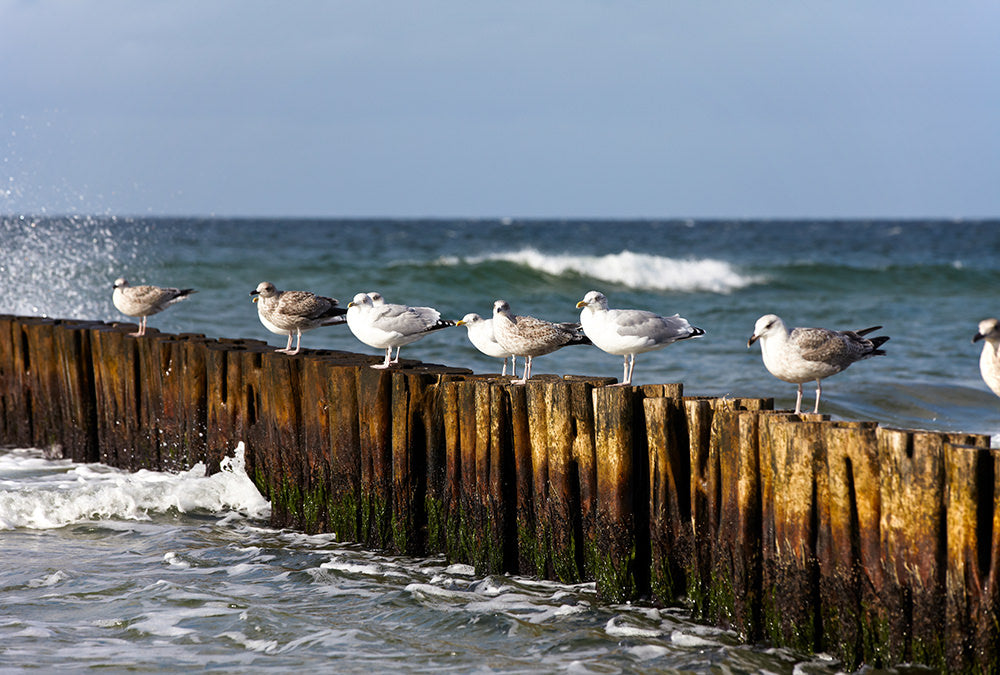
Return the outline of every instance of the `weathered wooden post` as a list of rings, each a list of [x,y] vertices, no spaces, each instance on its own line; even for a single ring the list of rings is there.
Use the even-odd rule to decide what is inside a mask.
[[[819,612],[822,623],[824,648],[840,657],[848,668],[855,669],[865,662],[875,665],[886,663],[888,616],[881,608],[877,594],[885,585],[880,548],[881,495],[880,490],[881,471],[876,424],[871,422],[830,422],[823,425],[823,441],[826,448],[824,465],[819,467],[818,482],[816,550],[819,564]]]
[[[304,525],[301,429],[302,411],[302,399],[293,393],[301,388],[301,359],[276,352],[266,352],[261,355],[259,390],[260,406],[258,413],[260,427],[258,441],[254,443],[254,454],[267,485],[267,494],[271,502],[271,524],[276,527],[286,527],[302,529]]]
[[[78,462],[96,462],[98,457],[96,420],[94,408],[94,390],[90,341],[90,330],[93,324],[89,322],[65,321],[59,323],[62,329],[55,331],[56,354],[59,364],[61,384],[60,408],[65,425],[62,430],[62,456]],[[0,365],[0,379],[4,376]]]
[[[947,662],[949,670],[989,672],[996,669],[997,654],[1000,649],[1000,597],[997,584],[997,566],[1000,562],[1000,487],[997,480],[1000,463],[1000,451],[983,447],[947,443],[945,449],[947,546],[948,565],[946,579],[946,628]]]
[[[32,442],[30,399],[30,394],[26,380],[30,367],[24,360],[30,358],[24,338],[22,324],[23,319],[4,315],[0,317],[0,430],[5,443],[21,446],[27,446]]]
[[[95,327],[91,335],[92,352],[95,387],[95,404],[100,462],[113,466],[129,467],[131,448],[136,447],[140,424],[137,419],[141,406],[137,382],[139,371],[137,348],[135,339],[127,335],[125,329],[110,325]]]
[[[547,507],[545,519],[549,533],[550,555],[555,578],[566,583],[576,582],[581,579],[584,545],[582,540],[578,482],[573,454],[574,440],[577,431],[574,424],[571,383],[556,380],[531,386],[545,386],[546,415],[548,436],[546,444],[547,450]]]
[[[690,455],[688,450],[686,422],[681,400],[658,397],[643,400],[649,449],[650,546],[651,552],[650,586],[654,599],[663,604],[673,604],[683,597],[686,590],[686,572],[693,555],[693,532],[691,526],[690,483]]]
[[[819,416],[771,414],[761,417],[760,455],[762,502],[762,626],[766,635],[778,643],[809,651],[817,650],[821,634],[820,616],[814,599],[818,596],[818,563],[815,552],[816,532],[816,482],[817,466],[826,463]]]
[[[593,390],[596,435],[597,487],[596,547],[598,559],[596,580],[599,594],[607,600],[616,602],[632,599],[638,592],[636,577],[636,536],[634,506],[633,459],[633,393],[628,387],[601,387]]]
[[[359,436],[361,475],[361,534],[363,543],[380,548],[388,548],[392,543],[391,520],[392,494],[392,472],[384,469],[392,465],[392,373],[385,370],[376,370],[365,365],[356,369],[359,423]]]
[[[328,395],[331,406],[329,411],[331,432],[330,500],[328,514],[330,528],[341,541],[363,541],[360,518],[361,514],[361,425],[360,420],[357,370],[369,366],[363,365],[339,365],[331,370]]]

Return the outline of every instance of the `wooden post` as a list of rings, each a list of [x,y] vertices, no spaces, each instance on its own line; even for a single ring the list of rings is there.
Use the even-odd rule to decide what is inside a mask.
[[[996,567],[1000,550],[1000,531],[997,505],[1000,501],[997,470],[1000,466],[1000,451],[981,446],[945,444],[947,549],[948,563],[946,579],[946,628],[947,666],[950,671],[987,672],[996,667],[997,650],[1000,643],[1000,621]]]
[[[632,391],[627,388],[604,387],[593,390],[595,415],[598,505],[596,526],[597,548],[599,557],[596,581],[599,595],[607,601],[618,602],[632,599],[637,594],[636,573],[636,544],[635,518],[633,510],[633,463],[632,424],[634,416]]]
[[[821,426],[815,422],[805,421],[794,415],[771,414],[761,418],[760,461],[762,480],[762,628],[774,642],[809,651],[816,650],[822,633],[815,599],[818,595],[818,564],[815,553],[816,533],[816,466],[825,462]]]
[[[537,566],[537,540],[534,501],[534,475],[532,462],[533,458],[530,428],[531,424],[528,412],[526,387],[506,384],[502,385],[506,391],[510,406],[511,434],[514,468],[515,494],[514,515],[516,538],[516,571],[523,575],[543,576],[545,569],[539,570]]]
[[[946,608],[944,591],[946,526],[943,512],[944,488],[943,439],[939,434],[878,428],[879,453],[882,460],[880,493],[882,507],[880,523],[882,555],[887,584],[881,596],[888,615],[889,654],[891,662],[914,661],[940,668],[945,667],[944,617]]]
[[[667,605],[677,603],[687,590],[686,571],[691,564],[693,555],[693,533],[691,528],[690,469],[690,458],[685,417],[681,401],[670,398],[647,398],[642,402],[645,408],[646,430],[649,447],[649,494],[651,562],[650,583],[653,596],[658,602]]]
[[[56,354],[59,364],[62,394],[60,399],[61,415],[65,425],[62,430],[62,456],[78,462],[96,462],[98,457],[96,418],[94,407],[94,389],[90,340],[91,323],[81,322],[60,322],[61,330],[55,331]],[[2,394],[0,394],[0,418],[2,417]],[[5,376],[0,365],[0,380]],[[0,324],[0,335],[4,330]],[[0,429],[4,423],[0,420]]]
[[[533,551],[529,554],[534,557],[534,570],[547,578],[553,578],[551,540],[551,527],[548,516],[549,478],[549,460],[548,449],[549,437],[547,420],[548,404],[545,385],[541,383],[534,383],[523,387],[526,391],[526,405],[531,451],[531,461],[534,515],[534,530],[535,538]],[[527,554],[523,551],[519,554],[523,557]]]
[[[331,530],[343,541],[359,541],[363,539],[360,522],[361,512],[361,461],[360,420],[357,371],[369,367],[365,365],[354,366],[338,365],[331,369],[328,394],[331,403],[330,414],[331,447],[330,488],[331,494],[328,509]]]
[[[392,373],[363,366],[356,369],[357,385],[361,471],[361,534],[363,543],[379,548],[388,548],[392,542],[391,531],[392,478],[390,469],[392,460],[391,429]]]
[[[880,607],[878,594],[885,586],[880,547],[880,517],[881,512],[880,475],[881,470],[876,425],[869,422],[833,422],[824,424],[825,466],[819,466],[817,512],[818,527],[816,547],[819,565],[819,610],[822,622],[824,649],[839,656],[851,670],[864,663],[887,663],[888,616]]]

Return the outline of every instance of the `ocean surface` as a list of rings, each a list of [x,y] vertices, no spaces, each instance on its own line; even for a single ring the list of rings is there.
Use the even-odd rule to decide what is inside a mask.
[[[286,290],[310,290],[348,302],[357,291],[379,291],[391,302],[434,306],[452,320],[472,311],[488,316],[495,298],[505,298],[516,312],[563,322],[577,319],[576,302],[592,289],[606,293],[612,306],[681,314],[707,335],[637,357],[634,383],[683,382],[687,395],[775,397],[778,407],[794,406],[795,386],[775,380],[762,366],[759,347],[745,346],[758,316],[774,312],[792,325],[855,329],[882,324],[887,355],[857,364],[824,382],[821,411],[840,419],[872,419],[888,426],[1000,434],[1000,402],[978,375],[979,344],[970,343],[980,319],[1000,314],[1000,222],[924,221],[763,221],[272,220],[0,217],[0,313],[126,322],[110,303],[113,280],[198,288],[193,297],[149,319],[150,328],[285,343],[260,325],[248,293],[265,279]],[[0,671],[100,668],[106,671],[172,672],[177,670],[367,672],[626,673],[653,672],[837,672],[836,660],[741,644],[735,635],[690,621],[683,610],[601,604],[592,585],[569,586],[513,577],[478,576],[466,565],[380,555],[337,540],[270,529],[266,505],[243,474],[239,448],[226,448],[233,460],[222,473],[206,477],[202,466],[182,474],[125,473],[106,467],[45,459],[39,449],[0,450]],[[460,327],[439,331],[403,349],[402,357],[496,373],[500,362],[477,353]],[[534,372],[622,377],[622,360],[591,347],[572,347],[534,360]],[[379,353],[355,340],[344,325],[305,333],[303,347]],[[811,409],[815,389],[807,385],[803,408]]]

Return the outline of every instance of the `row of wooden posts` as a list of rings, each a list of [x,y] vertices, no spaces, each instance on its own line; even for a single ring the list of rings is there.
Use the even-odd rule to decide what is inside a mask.
[[[335,533],[343,540],[404,554],[441,554],[485,573],[516,573],[567,581],[595,580],[604,599],[690,605],[696,617],[736,630],[745,640],[835,654],[849,667],[913,662],[955,670],[997,672],[1000,634],[1000,454],[985,435],[904,430],[773,410],[773,400],[685,397],[679,384],[608,388],[606,379],[541,376],[522,387],[460,369],[408,362],[395,371],[368,368],[378,358],[343,352],[314,351],[291,358],[253,340],[215,340],[192,334],[128,337],[128,325],[0,316],[0,444],[41,447],[77,461],[99,461],[126,469],[182,470],[204,461],[212,471],[240,440],[246,442],[248,474],[272,504],[272,526]]]

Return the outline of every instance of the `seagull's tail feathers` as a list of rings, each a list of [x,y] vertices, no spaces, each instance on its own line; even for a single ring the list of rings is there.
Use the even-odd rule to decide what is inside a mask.
[[[592,341],[584,334],[582,332],[574,333],[574,334],[564,346],[579,345],[593,345]]]
[[[701,337],[707,333],[702,329],[694,326],[690,326],[691,332],[690,334],[683,336],[678,338],[678,340],[683,340]]]
[[[882,328],[882,326],[875,326],[860,330],[853,331],[856,335],[863,336]]]
[[[868,339],[872,343],[873,349],[870,356],[884,355],[887,353],[879,347],[891,338],[888,336],[879,336]]]

